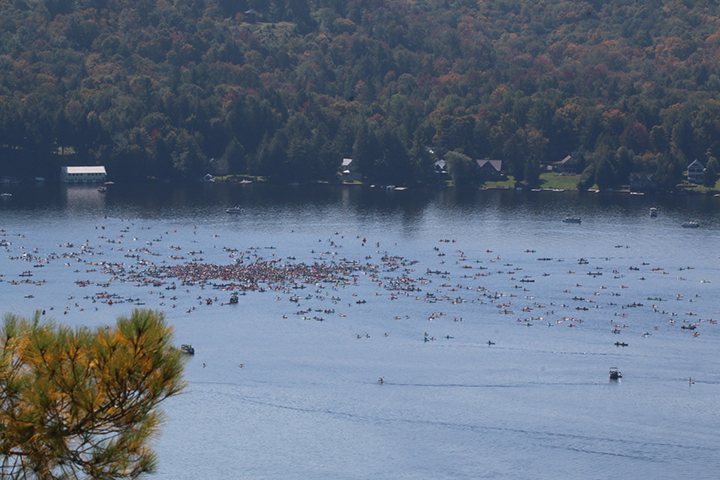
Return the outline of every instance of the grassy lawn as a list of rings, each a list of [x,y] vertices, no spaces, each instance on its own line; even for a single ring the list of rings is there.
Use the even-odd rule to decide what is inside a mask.
[[[577,181],[578,182],[581,175],[561,175],[557,173],[548,172],[540,175],[540,188],[553,189],[576,190]],[[487,188],[514,188],[515,182],[514,178],[512,176],[508,176],[507,180],[495,182],[486,182],[482,185]]]
[[[491,181],[483,183],[482,186],[483,187],[491,189],[513,189],[515,184],[515,179],[511,176],[507,176],[507,180],[501,181]]]
[[[706,187],[702,185],[692,184],[686,182],[677,186],[685,190],[690,193],[701,194],[712,194],[717,193],[720,188],[720,181],[718,181],[713,188]]]
[[[580,174],[574,175],[561,175],[558,173],[548,172],[540,175],[540,187],[545,188],[571,190],[577,190],[577,184],[580,178]]]

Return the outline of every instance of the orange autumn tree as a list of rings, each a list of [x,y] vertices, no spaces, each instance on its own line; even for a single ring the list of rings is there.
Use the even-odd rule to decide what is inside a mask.
[[[157,459],[147,442],[158,432],[163,413],[157,408],[160,402],[183,391],[184,354],[173,346],[173,331],[161,312],[136,308],[129,317],[119,317],[114,328],[72,328],[58,325],[36,313],[31,320],[7,313],[0,328],[0,478],[25,479],[109,479],[136,478],[155,469]]]

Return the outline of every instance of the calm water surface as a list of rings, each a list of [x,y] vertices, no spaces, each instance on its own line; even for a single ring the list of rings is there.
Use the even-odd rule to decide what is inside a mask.
[[[285,187],[218,185],[112,187],[105,195],[90,187],[13,185],[11,198],[0,202],[0,224],[5,254],[0,261],[2,310],[26,315],[43,308],[59,322],[105,325],[139,305],[163,310],[175,328],[178,343],[192,343],[197,352],[186,367],[187,392],[164,403],[167,421],[155,446],[161,462],[158,479],[234,478],[273,479],[603,478],[713,479],[720,470],[720,377],[718,316],[720,198],[497,191],[413,190],[399,192],[353,187]],[[225,305],[230,293],[207,284],[182,285],[177,278],[155,286],[119,274],[190,262],[229,264],[278,260],[278,264],[358,262],[368,267],[343,284],[329,282],[246,293],[235,306]],[[610,366],[623,372],[621,381],[608,380]],[[563,224],[566,215],[582,216],[581,225]],[[681,222],[699,219],[700,229],[682,229]],[[243,215],[228,215],[225,209],[238,204],[244,208]],[[648,216],[652,206],[659,208],[658,218]],[[100,294],[116,296],[112,306]]]

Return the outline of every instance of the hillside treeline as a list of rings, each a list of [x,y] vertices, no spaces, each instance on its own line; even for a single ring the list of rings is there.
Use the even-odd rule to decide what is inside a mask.
[[[279,183],[335,179],[343,157],[350,157],[368,181],[405,184],[430,179],[434,162],[450,151],[472,158],[501,158],[515,180],[535,182],[542,166],[573,153],[581,159],[585,182],[607,188],[626,183],[631,171],[655,173],[662,186],[674,185],[694,158],[715,169],[720,152],[720,23],[718,2],[706,0],[525,1],[519,0],[1,0],[0,5],[0,168],[3,174],[56,176],[59,164],[104,164],[114,179],[172,178],[195,179],[208,172],[261,175]]]

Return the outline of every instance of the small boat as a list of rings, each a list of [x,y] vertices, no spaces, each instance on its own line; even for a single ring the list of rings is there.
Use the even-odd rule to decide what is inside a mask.
[[[682,223],[682,227],[685,228],[698,228],[699,226],[699,222],[696,220],[692,220],[690,221],[686,221]]]
[[[564,223],[579,224],[582,222],[581,218],[577,217],[565,217],[563,220]]]
[[[195,350],[194,349],[191,345],[187,344],[182,344],[180,348],[180,350],[184,353],[191,355],[193,355],[195,354]]]
[[[655,207],[651,207],[650,210],[650,216],[653,217],[657,217],[658,213],[658,209]]]
[[[103,185],[103,186],[98,187],[98,192],[102,193],[106,193],[107,191],[107,187]]]
[[[609,378],[612,380],[617,380],[621,378],[622,378],[622,373],[618,371],[618,367],[611,367],[609,371]]]
[[[240,214],[244,213],[244,209],[239,206],[234,206],[236,207],[228,208],[226,211],[227,213],[232,214]]]

